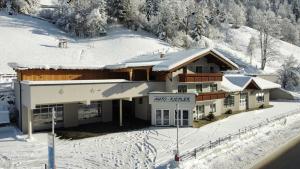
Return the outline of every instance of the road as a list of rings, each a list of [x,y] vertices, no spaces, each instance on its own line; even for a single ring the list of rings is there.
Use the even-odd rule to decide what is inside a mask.
[[[300,142],[298,139],[297,143],[293,144],[293,146],[289,147],[279,155],[273,159],[265,163],[259,167],[256,168],[259,169],[300,169]]]

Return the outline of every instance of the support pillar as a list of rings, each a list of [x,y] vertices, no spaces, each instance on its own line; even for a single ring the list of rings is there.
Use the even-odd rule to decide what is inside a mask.
[[[123,116],[122,118],[123,113],[122,110],[123,112],[122,105],[122,99],[120,99],[119,102],[119,119],[120,117],[119,125],[120,127],[123,126],[123,121],[122,123]]]
[[[146,71],[147,71],[147,81],[151,80],[150,79],[150,71],[148,67]]]
[[[32,112],[30,108],[27,108],[27,113],[28,127],[28,139],[32,139],[32,113],[30,112]]]
[[[132,81],[133,79],[133,69],[130,69],[129,72],[129,80]]]

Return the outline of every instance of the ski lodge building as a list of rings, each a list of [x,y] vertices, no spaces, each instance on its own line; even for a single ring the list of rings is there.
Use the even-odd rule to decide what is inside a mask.
[[[228,71],[233,72],[239,70],[239,66],[214,49],[192,49],[189,50],[165,54],[144,55],[127,60],[118,64],[108,65],[100,67],[94,66],[85,66],[51,65],[46,68],[39,65],[23,65],[19,63],[10,63],[11,67],[17,72],[17,79],[14,84],[17,108],[19,112],[19,126],[23,133],[47,129],[51,128],[52,107],[56,109],[56,127],[72,127],[89,123],[114,121],[121,126],[127,123],[134,123],[134,119],[140,119],[148,122],[156,126],[174,126],[177,120],[175,111],[178,105],[179,120],[180,126],[192,126],[193,118],[202,118],[211,112],[217,115],[230,111],[243,111],[269,105],[270,91],[281,86],[261,78],[248,76],[241,74],[227,74]]]

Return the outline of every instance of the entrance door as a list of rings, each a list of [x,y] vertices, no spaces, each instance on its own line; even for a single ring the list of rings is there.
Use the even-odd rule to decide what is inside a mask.
[[[247,94],[245,93],[241,93],[240,96],[240,110],[245,110],[247,107]]]
[[[179,125],[182,126],[188,126],[189,118],[189,111],[187,110],[179,110],[178,119],[177,118],[177,111],[175,111],[175,124],[176,126],[178,121],[179,123]]]
[[[157,109],[156,112],[156,125],[161,126],[169,126],[170,124],[170,117],[169,110],[163,110]]]

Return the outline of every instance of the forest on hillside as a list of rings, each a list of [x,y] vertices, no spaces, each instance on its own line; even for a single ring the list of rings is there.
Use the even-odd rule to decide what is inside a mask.
[[[102,35],[106,30],[106,24],[117,21],[135,30],[142,29],[152,33],[176,46],[189,47],[190,43],[194,41],[198,41],[203,36],[213,39],[225,36],[221,33],[229,27],[238,28],[243,25],[253,28],[293,44],[300,46],[300,0],[175,0],[79,0],[58,0],[57,8],[53,10],[43,10],[40,15],[51,20],[64,30],[77,36],[88,37]],[[5,8],[10,8],[16,11],[26,13],[33,13],[38,8],[39,0],[0,0],[0,7]]]

